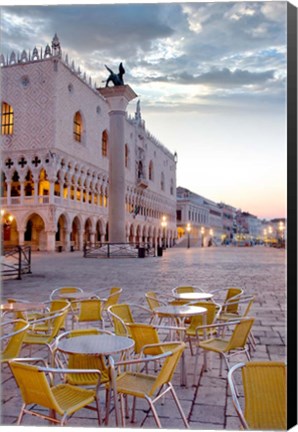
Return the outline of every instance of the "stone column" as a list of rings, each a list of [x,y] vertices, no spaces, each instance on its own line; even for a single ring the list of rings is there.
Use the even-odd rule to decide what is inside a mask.
[[[124,128],[125,124],[126,108],[129,102],[137,96],[129,85],[100,88],[98,92],[107,100],[110,110],[109,114],[110,120],[109,145],[109,235],[109,242],[114,243],[119,243],[126,242],[125,221],[125,137]]]

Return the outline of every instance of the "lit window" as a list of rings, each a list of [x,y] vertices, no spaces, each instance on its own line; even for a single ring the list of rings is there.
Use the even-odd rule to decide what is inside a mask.
[[[13,133],[14,121],[14,117],[13,108],[8,104],[4,102],[2,104],[2,110],[1,117],[2,121],[1,128],[1,134],[4,135],[12,135]]]
[[[73,127],[74,127],[73,131],[74,135],[74,139],[79,142],[81,142],[82,136],[82,118],[80,112],[76,112],[74,118],[74,122]]]
[[[103,130],[102,137],[102,155],[103,157],[107,157],[108,151],[108,135],[106,129],[104,132]]]

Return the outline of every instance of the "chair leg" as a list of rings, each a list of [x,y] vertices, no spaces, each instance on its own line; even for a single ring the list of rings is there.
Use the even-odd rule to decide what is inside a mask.
[[[110,406],[111,396],[111,389],[106,389],[106,399],[105,397],[106,402],[105,413],[105,425],[108,425],[109,417]]]
[[[133,399],[132,410],[131,423],[134,423],[135,422],[135,418],[136,404],[136,398],[134,395]]]
[[[21,409],[21,410],[18,417],[17,421],[17,425],[21,425],[20,424],[24,415],[24,410],[26,406],[26,405],[27,404],[23,403]]]
[[[154,418],[158,428],[162,428],[158,415],[153,403],[152,402],[150,398],[146,398],[148,402]]]
[[[169,384],[170,390],[172,394],[174,400],[178,409],[182,419],[186,428],[189,428],[189,424],[186,418],[180,403],[178,399],[177,395],[174,388],[170,382]]]

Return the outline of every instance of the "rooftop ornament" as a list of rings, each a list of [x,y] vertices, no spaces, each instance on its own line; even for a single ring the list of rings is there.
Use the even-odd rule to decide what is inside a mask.
[[[106,69],[111,73],[106,81],[106,86],[107,88],[109,83],[111,80],[114,85],[115,86],[119,86],[124,85],[123,76],[125,72],[125,70],[121,62],[119,66],[119,73],[117,74],[112,71],[109,67],[105,65]]]

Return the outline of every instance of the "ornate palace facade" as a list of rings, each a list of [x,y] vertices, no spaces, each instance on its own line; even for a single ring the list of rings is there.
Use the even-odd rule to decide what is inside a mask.
[[[1,207],[4,245],[29,244],[36,250],[55,251],[59,245],[64,250],[82,250],[85,242],[95,243],[109,241],[109,198],[112,186],[110,180],[110,137],[109,106],[106,99],[87,76],[69,62],[66,55],[63,59],[59,41],[55,34],[51,47],[47,46],[44,51],[35,49],[27,54],[24,50],[20,56],[13,53],[8,57],[1,56],[1,134],[2,170]],[[161,244],[164,235],[168,245],[172,245],[176,236],[176,157],[154,138],[146,129],[138,100],[134,119],[125,114],[124,134],[125,229],[126,241],[136,243],[147,242],[153,245]],[[165,215],[167,223],[166,228],[161,228],[161,221]]]

